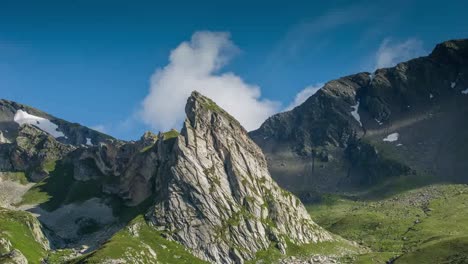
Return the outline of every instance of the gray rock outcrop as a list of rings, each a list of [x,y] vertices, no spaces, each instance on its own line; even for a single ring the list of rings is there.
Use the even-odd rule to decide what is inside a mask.
[[[288,242],[300,244],[331,240],[332,236],[313,222],[299,199],[279,187],[269,175],[266,161],[259,147],[251,140],[243,127],[231,116],[209,99],[194,91],[186,106],[187,117],[180,135],[172,140],[166,141],[158,140],[157,145],[158,164],[155,182],[156,203],[147,215],[154,227],[163,231],[167,237],[176,241],[191,249],[200,258],[216,263],[240,263],[253,258],[256,252],[274,245],[284,253]]]

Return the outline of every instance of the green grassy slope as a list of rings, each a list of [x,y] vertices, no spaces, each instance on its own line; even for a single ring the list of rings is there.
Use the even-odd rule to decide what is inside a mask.
[[[175,242],[165,239],[163,234],[149,226],[145,221],[142,214],[130,222],[128,226],[117,233],[106,243],[97,250],[87,255],[71,261],[68,263],[101,263],[112,260],[119,260],[129,263],[147,263],[181,263],[207,263],[194,256],[181,245]],[[311,244],[299,246],[288,242],[287,255],[282,255],[278,249],[272,245],[269,249],[256,253],[256,259],[246,263],[276,263],[281,259],[287,258],[291,256],[298,258],[305,258],[317,255],[328,255],[347,258],[365,251],[366,250],[341,238],[336,237],[337,241]]]
[[[22,211],[16,211],[0,208],[0,239],[8,240],[11,244],[13,248],[19,250],[27,259],[29,263],[38,263],[46,256],[46,249],[37,240],[39,237],[34,233],[38,231],[33,228],[39,228],[39,224],[36,218],[30,214]],[[0,264],[4,261],[0,257]]]
[[[119,259],[125,263],[187,263],[193,264],[202,263],[207,263],[191,255],[183,246],[175,242],[171,241],[165,239],[160,232],[149,226],[141,215],[133,220],[128,226],[117,233],[106,243],[96,251],[76,260],[70,263],[102,263],[108,260],[115,260]]]
[[[29,183],[29,182],[24,172],[0,172],[1,176],[3,179],[4,180],[8,180],[20,183],[20,184],[25,185]]]
[[[405,254],[399,258],[395,259],[395,264],[416,263],[444,263],[459,264],[468,263],[468,235],[463,237],[456,237],[444,239],[437,239],[434,241],[429,241],[419,248],[412,252]]]
[[[325,196],[319,204],[309,205],[308,209],[313,219],[328,230],[351,240],[357,241],[361,244],[372,249],[374,253],[352,260],[356,263],[378,263],[377,258],[382,263],[389,259],[398,257],[395,263],[425,263],[416,261],[421,257],[427,255],[425,252],[431,251],[431,255],[446,259],[466,257],[468,250],[461,251],[461,247],[466,250],[468,229],[468,185],[434,185],[405,192],[380,200],[353,200],[335,196]],[[374,260],[368,259],[373,256]],[[442,261],[434,263],[445,263]]]
[[[48,165],[49,176],[36,184],[29,190],[24,195],[19,205],[30,204],[40,204],[42,208],[51,211],[56,209],[62,205],[80,201],[84,201],[93,197],[99,197],[101,194],[101,183],[96,180],[90,180],[85,182],[73,180],[73,166],[69,164],[61,162],[54,163]]]
[[[351,259],[355,256],[363,253],[367,251],[366,249],[352,243],[336,236],[334,241],[298,245],[291,243],[287,243],[286,255],[282,255],[278,249],[273,244],[269,249],[260,251],[256,253],[256,259],[246,262],[251,264],[258,263],[279,263],[283,259],[287,259],[292,257],[296,259],[310,260],[314,256],[318,255],[329,256],[335,259],[345,259],[343,260]]]

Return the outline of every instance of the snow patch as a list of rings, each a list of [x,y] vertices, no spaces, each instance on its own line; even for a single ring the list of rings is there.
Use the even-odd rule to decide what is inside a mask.
[[[358,101],[357,100],[357,104],[353,106],[350,107],[354,110],[350,112],[352,113],[351,114],[354,118],[360,125],[362,128],[362,124],[360,120],[360,116],[358,112],[358,110],[360,102]]]
[[[399,147],[403,145],[403,144],[400,143],[395,146]]]
[[[86,145],[90,146],[94,146],[93,145],[91,141],[91,138],[86,138]]]
[[[388,142],[393,142],[398,140],[399,136],[399,133],[393,133],[389,135],[382,140]]]
[[[451,82],[451,88],[455,88],[456,84],[456,82]]]
[[[27,113],[27,112],[20,109],[16,113],[14,117],[14,121],[20,125],[27,124],[33,125],[46,132],[56,138],[63,137],[65,136],[62,132],[58,131],[58,126],[50,121],[50,120]]]
[[[466,89],[461,91],[461,93],[467,95],[468,93],[468,88]]]
[[[9,139],[6,139],[3,135],[2,131],[0,131],[0,144],[5,143],[11,143],[7,140]]]

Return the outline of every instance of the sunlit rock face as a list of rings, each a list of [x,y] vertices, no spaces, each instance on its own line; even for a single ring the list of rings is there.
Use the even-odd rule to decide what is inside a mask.
[[[268,172],[266,160],[258,146],[250,139],[246,131],[237,121],[208,98],[194,92],[188,100],[186,107],[187,116],[181,134],[171,142],[159,140],[156,152],[159,158],[159,164],[156,176],[156,203],[148,215],[155,228],[164,230],[169,238],[177,241],[191,249],[199,257],[217,263],[241,263],[254,257],[255,252],[275,244],[281,251],[285,252],[286,240],[296,243],[307,243],[330,240],[331,236],[312,221],[301,202],[295,196],[283,190],[273,181]]]

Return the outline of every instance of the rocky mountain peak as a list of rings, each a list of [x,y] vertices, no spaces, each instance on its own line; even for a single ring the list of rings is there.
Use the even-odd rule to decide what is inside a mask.
[[[142,135],[141,140],[151,140],[157,138],[157,135],[150,131],[147,131]]]
[[[157,141],[158,137],[159,136],[149,131],[146,131],[141,137],[139,141],[138,141],[142,148],[147,147],[154,145],[154,143]]]
[[[452,40],[443,42],[437,45],[436,46],[430,55],[430,57],[444,63],[448,63],[463,64],[468,58],[468,41],[465,39],[460,39],[458,40]]]
[[[259,148],[249,137],[240,124],[212,101],[195,91],[188,100],[186,108],[187,118],[181,133],[172,144],[159,139],[156,152],[159,156],[159,164],[156,175],[156,203],[148,215],[151,222],[155,227],[165,232],[168,238],[175,240],[189,248],[200,258],[217,263],[241,263],[254,257],[256,252],[274,245],[284,252],[287,246],[286,241],[299,244],[330,240],[331,236],[312,221],[299,199],[278,187],[269,175],[265,158]]]
[[[198,91],[193,91],[191,95],[188,99],[185,109],[188,121],[190,121],[192,127],[196,127],[198,122],[201,123],[205,123],[205,121],[209,121],[213,116],[217,116],[233,126],[240,129],[245,131],[238,121],[223,109],[210,99],[202,95]]]
[[[447,41],[437,45],[430,55],[399,63],[394,67],[378,69],[372,73],[364,72],[343,77],[327,82],[320,90],[310,97],[302,104],[290,111],[277,114],[265,121],[259,129],[250,133],[254,140],[268,157],[270,172],[280,184],[295,192],[336,192],[376,184],[396,176],[416,173],[436,175],[445,180],[450,173],[453,180],[463,178],[466,170],[458,164],[466,164],[452,153],[466,153],[466,146],[457,144],[457,151],[451,148],[454,144],[449,142],[457,138],[463,143],[466,133],[464,116],[467,110],[468,78],[468,39]],[[429,142],[437,144],[439,151],[432,151],[432,147],[428,147],[423,150],[419,147]],[[389,142],[388,135],[398,135],[398,139]],[[446,131],[445,127],[458,128]],[[335,164],[346,164],[340,168]],[[425,131],[417,134],[413,131]],[[304,186],[308,186],[308,190],[304,191]],[[448,173],[446,168],[453,172]]]

